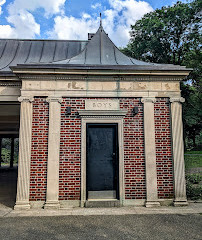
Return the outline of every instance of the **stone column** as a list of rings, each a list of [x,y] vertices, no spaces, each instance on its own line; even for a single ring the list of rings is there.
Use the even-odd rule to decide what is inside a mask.
[[[34,99],[30,97],[20,97],[17,99],[21,102],[20,123],[19,144],[19,149],[18,170],[18,176],[17,191],[16,204],[14,208],[16,210],[25,209],[29,209],[30,207],[29,201],[30,175],[31,152],[32,128],[32,120],[33,108],[32,103]]]
[[[46,99],[49,103],[49,126],[48,147],[48,154],[47,175],[47,186],[46,199],[45,208],[57,209],[60,207],[59,202],[59,166],[60,144],[60,140],[61,110],[61,106],[62,98],[50,97]]]
[[[182,105],[181,103],[185,101],[185,99],[181,97],[179,98],[170,98],[171,106],[172,128],[172,136],[173,156],[174,178],[174,185],[175,195],[174,206],[177,206],[188,205],[186,195],[186,185],[185,176],[184,155],[184,150],[183,133],[182,112]]]
[[[145,155],[146,175],[146,207],[153,207],[160,206],[160,204],[158,200],[157,183],[157,178],[156,159],[156,155],[155,138],[155,134],[154,113],[154,104],[156,100],[155,98],[151,98],[147,97],[149,98],[142,98],[141,102],[144,104],[144,130],[145,150]]]

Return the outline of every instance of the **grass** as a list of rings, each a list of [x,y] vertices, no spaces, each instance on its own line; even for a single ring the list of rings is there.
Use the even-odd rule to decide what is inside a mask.
[[[202,151],[186,151],[185,154],[202,154]]]
[[[199,171],[198,173],[191,173],[191,169],[194,168],[202,168],[202,151],[188,151],[190,152],[185,152],[185,160],[186,178],[186,187],[187,195],[188,199],[194,200],[198,200],[202,199],[202,187],[201,183],[202,179],[202,172]]]
[[[195,168],[202,167],[202,151],[189,151],[191,152],[186,152],[185,155],[185,166],[186,170],[190,169],[191,168]]]

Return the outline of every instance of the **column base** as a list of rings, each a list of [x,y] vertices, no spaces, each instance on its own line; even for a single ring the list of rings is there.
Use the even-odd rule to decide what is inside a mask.
[[[85,206],[85,202],[87,201],[81,200],[80,203],[80,207],[84,208]]]
[[[145,207],[151,208],[154,207],[160,207],[160,203],[157,201],[146,201]]]
[[[174,200],[173,203],[174,206],[177,207],[188,206],[188,201],[186,200]]]
[[[59,201],[46,201],[45,206],[44,204],[44,209],[51,209],[56,210],[60,209],[60,206]]]
[[[28,202],[16,202],[15,207],[14,205],[14,210],[29,210],[30,208],[30,203]]]

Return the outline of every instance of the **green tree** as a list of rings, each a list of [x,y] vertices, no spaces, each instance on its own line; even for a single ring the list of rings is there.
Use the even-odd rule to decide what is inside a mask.
[[[200,136],[201,131],[202,103],[201,89],[202,85],[201,75],[202,69],[202,62],[201,43],[202,33],[201,29],[202,23],[201,18],[202,0],[194,0],[192,3],[186,3],[178,2],[171,7],[163,7],[145,15],[131,27],[131,38],[129,43],[126,48],[122,49],[125,54],[144,61],[182,65],[193,68],[192,72],[189,76],[186,83],[182,85],[182,96],[186,97],[186,102],[184,105],[183,118],[185,126],[185,134],[186,138],[192,139],[192,146],[196,148],[196,145],[200,145],[199,140],[196,141],[196,137]]]

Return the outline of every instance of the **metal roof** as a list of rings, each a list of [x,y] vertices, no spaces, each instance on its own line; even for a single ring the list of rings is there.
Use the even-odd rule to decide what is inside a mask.
[[[140,61],[129,57],[123,54],[113,43],[105,32],[101,23],[99,29],[90,41],[84,41],[38,40],[0,40],[0,72],[10,71],[9,67],[26,68],[46,68],[87,69],[87,70],[94,69],[134,70],[164,70],[190,70],[183,66],[168,64],[159,64]]]
[[[31,40],[9,39],[0,39],[0,71],[11,71],[9,66],[15,66],[18,64],[30,64],[53,63],[53,62],[71,58],[77,55],[86,47],[87,41],[50,40]]]
[[[114,44],[110,39],[103,29],[102,25],[101,25],[96,33],[88,43],[82,52],[76,56],[62,61],[58,61],[53,64],[61,64],[82,65],[104,65],[102,66],[109,65],[113,66],[118,65],[156,65],[156,64],[144,62],[128,57],[121,52]]]
[[[153,70],[181,70],[186,68],[178,65],[168,64],[162,64],[150,63],[131,58],[123,54],[114,44],[103,29],[102,25],[101,23],[98,30],[92,39],[88,43],[82,52],[76,56],[62,61],[55,62],[52,66],[58,64],[62,67],[65,64],[67,68],[77,66],[77,68],[96,69],[94,68],[101,69],[123,69],[128,70],[134,69],[134,70],[138,69]]]

